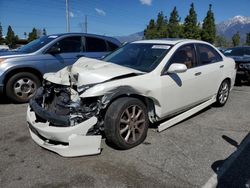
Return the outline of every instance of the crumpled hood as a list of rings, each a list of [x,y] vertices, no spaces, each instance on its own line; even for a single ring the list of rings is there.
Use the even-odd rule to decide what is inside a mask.
[[[55,73],[50,73],[44,74],[44,79],[57,84],[64,85],[70,85],[70,79],[72,80],[76,79],[76,84],[78,87],[91,84],[103,82],[114,78],[126,75],[133,74],[139,74],[144,73],[140,71],[115,64],[106,62],[99,60],[83,57],[85,58],[80,58],[76,63],[71,66],[65,68]]]

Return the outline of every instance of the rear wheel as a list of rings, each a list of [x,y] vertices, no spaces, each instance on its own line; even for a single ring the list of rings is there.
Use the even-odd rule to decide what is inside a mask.
[[[149,123],[146,106],[139,100],[134,98],[130,98],[126,97],[127,98],[122,98],[118,99],[111,104],[106,112],[104,124],[106,139],[107,137],[107,141],[111,143],[120,149],[128,149],[134,147],[138,145],[144,141],[147,135],[148,125]]]
[[[217,94],[216,103],[217,106],[224,106],[226,103],[228,99],[230,90],[230,82],[228,80],[224,80],[221,84]]]
[[[31,73],[27,72],[21,72],[16,74],[15,74],[7,81],[6,86],[6,94],[12,101],[20,103],[27,102],[28,102],[31,97],[34,96],[35,93],[38,87],[40,87],[41,83],[41,82],[38,77]]]

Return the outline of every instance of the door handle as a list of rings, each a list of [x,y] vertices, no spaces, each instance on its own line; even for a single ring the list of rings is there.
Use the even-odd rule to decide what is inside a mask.
[[[78,54],[80,55],[76,55],[77,58],[85,57],[86,56],[82,55]]]
[[[197,76],[201,75],[201,72],[197,72],[196,74],[195,72],[195,76]]]
[[[220,65],[220,68],[223,68],[224,66],[225,65]]]

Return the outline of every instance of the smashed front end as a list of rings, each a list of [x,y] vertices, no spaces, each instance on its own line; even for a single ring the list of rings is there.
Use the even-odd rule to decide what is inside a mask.
[[[30,133],[33,140],[42,147],[55,152],[62,156],[67,157],[98,154],[101,150],[101,130],[102,126],[100,122],[97,118],[101,108],[99,98],[80,98],[78,93],[73,86],[56,84],[45,80],[43,87],[39,88],[35,96],[30,101],[27,113],[27,121]]]

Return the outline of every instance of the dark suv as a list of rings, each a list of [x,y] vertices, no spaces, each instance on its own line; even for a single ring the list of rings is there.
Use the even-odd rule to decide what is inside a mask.
[[[78,33],[66,33],[64,34],[56,34],[42,37],[14,51],[4,52],[0,53],[0,93],[5,93],[12,100],[16,102],[26,102],[31,98],[38,87],[40,87],[43,74],[49,72],[55,72],[67,66],[72,64],[81,57],[87,57],[99,59],[122,45],[118,40],[110,37],[90,34]]]
[[[250,46],[243,46],[245,47],[240,47],[230,48],[224,51],[224,54],[227,56],[231,57],[235,60],[237,67],[237,71],[236,82],[239,84],[241,84],[242,81],[246,81],[250,82]]]

